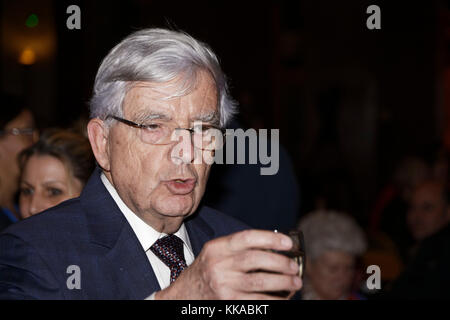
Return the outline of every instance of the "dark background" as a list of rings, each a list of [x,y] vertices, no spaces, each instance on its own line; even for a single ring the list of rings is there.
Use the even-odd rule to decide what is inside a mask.
[[[23,95],[38,117],[40,126],[67,126],[86,113],[94,78],[101,60],[114,45],[131,32],[146,27],[167,27],[180,29],[209,44],[217,54],[230,81],[232,95],[241,105],[240,121],[250,128],[280,128],[281,140],[291,156],[300,182],[303,214],[313,208],[316,194],[325,194],[331,206],[352,213],[364,223],[380,188],[387,183],[400,159],[407,154],[420,152],[436,141],[445,140],[448,124],[449,99],[450,1],[309,1],[305,0],[268,2],[222,1],[171,2],[135,0],[121,1],[1,0],[1,90]],[[75,3],[81,7],[81,30],[68,30],[66,7]],[[367,30],[367,6],[375,4],[381,7],[381,30]],[[36,62],[29,66],[21,65],[17,59],[26,45],[36,49]],[[33,12],[39,17],[39,24],[31,29],[25,25],[26,18]]]

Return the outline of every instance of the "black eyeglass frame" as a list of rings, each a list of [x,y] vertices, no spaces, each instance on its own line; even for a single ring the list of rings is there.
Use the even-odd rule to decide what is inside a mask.
[[[111,118],[127,125],[136,128],[141,129],[145,129],[149,128],[149,127],[154,124],[147,124],[149,125],[143,124],[139,124],[127,119],[112,115],[107,115],[106,120],[110,118]],[[212,125],[207,125],[208,127],[213,128],[219,130],[224,138],[226,135],[225,129]],[[191,138],[195,131],[193,128],[173,128],[176,130],[186,130],[190,132]],[[156,145],[166,145],[172,143],[172,142],[168,143],[163,143],[153,144]],[[206,149],[201,149],[204,150],[211,151],[218,150],[216,149],[210,149],[212,150]]]

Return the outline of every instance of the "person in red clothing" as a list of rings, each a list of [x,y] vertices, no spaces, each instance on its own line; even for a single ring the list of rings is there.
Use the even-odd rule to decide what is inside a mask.
[[[407,217],[408,227],[416,242],[411,252],[409,261],[401,275],[383,293],[383,298],[420,299],[448,299],[450,295],[448,289],[450,285],[450,236],[450,194],[448,189],[441,179],[432,179],[422,183],[413,190]]]
[[[369,221],[368,233],[371,245],[371,249],[374,248],[383,253],[391,262],[387,265],[383,265],[383,269],[392,269],[391,271],[383,273],[383,277],[392,274],[386,281],[390,281],[398,275],[401,268],[407,262],[409,254],[408,251],[414,241],[407,227],[406,221],[406,217],[408,209],[408,204],[411,198],[413,190],[421,183],[430,177],[432,173],[430,166],[422,159],[418,157],[408,156],[403,159],[399,164],[391,182],[383,188],[372,210]],[[393,268],[392,265],[399,265]]]

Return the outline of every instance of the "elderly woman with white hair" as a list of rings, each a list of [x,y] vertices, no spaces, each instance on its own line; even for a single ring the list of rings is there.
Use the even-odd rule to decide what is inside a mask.
[[[317,211],[307,214],[300,222],[298,228],[303,231],[307,258],[307,262],[304,282],[304,286],[302,290],[302,299],[307,300],[319,300],[356,299],[361,298],[352,293],[352,286],[355,275],[355,268],[357,257],[364,253],[367,245],[363,231],[357,224],[354,219],[346,214],[332,211]]]

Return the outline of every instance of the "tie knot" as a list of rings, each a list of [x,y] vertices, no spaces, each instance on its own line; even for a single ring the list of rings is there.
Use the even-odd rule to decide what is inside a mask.
[[[171,277],[170,281],[173,282],[183,270],[187,267],[184,256],[183,241],[175,235],[172,234],[159,239],[152,245],[150,249],[162,262],[168,266],[171,272]]]
[[[181,252],[183,248],[183,242],[180,238],[173,234],[171,234],[159,239],[153,244],[153,246],[157,246],[171,250],[174,250],[178,252]]]

